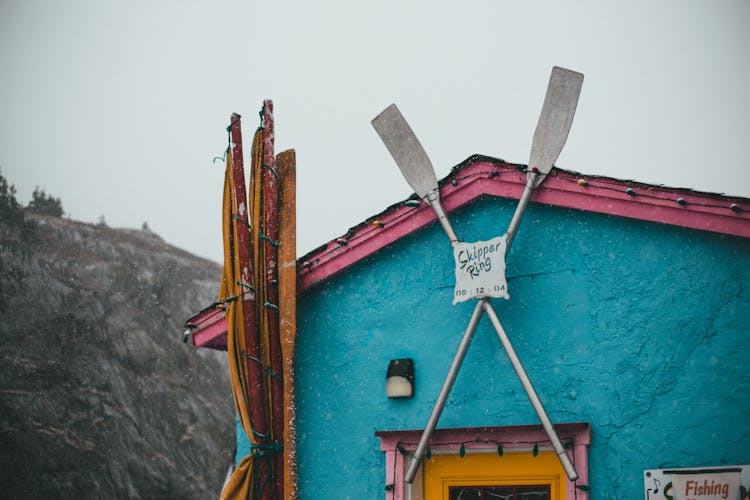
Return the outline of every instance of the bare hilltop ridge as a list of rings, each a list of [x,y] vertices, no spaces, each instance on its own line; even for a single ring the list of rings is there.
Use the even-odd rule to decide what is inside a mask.
[[[6,186],[0,210],[0,459],[0,489],[4,498],[217,498],[233,453],[233,408],[224,353],[195,349],[181,341],[185,319],[217,298],[221,269],[217,264],[171,246],[148,230],[112,229],[103,224],[86,224],[52,215],[42,215],[17,204]]]

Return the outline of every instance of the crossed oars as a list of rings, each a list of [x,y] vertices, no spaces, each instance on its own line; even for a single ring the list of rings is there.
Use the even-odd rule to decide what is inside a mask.
[[[505,235],[507,250],[512,243],[534,189],[541,183],[557,159],[567,138],[575,112],[583,80],[583,74],[558,67],[553,67],[544,103],[533,139],[527,173],[527,182]],[[413,481],[423,458],[431,435],[436,426],[482,315],[486,314],[497,334],[520,381],[569,479],[574,482],[578,476],[523,366],[490,301],[486,296],[478,295],[478,300],[413,457],[406,472],[405,480],[409,483]],[[396,106],[392,104],[373,120],[372,124],[391,154],[406,180],[419,197],[431,205],[452,245],[457,245],[459,241],[441,205],[438,185],[433,166],[420,142]]]

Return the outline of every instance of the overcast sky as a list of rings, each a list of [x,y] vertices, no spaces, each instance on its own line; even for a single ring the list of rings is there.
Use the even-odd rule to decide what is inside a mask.
[[[249,145],[264,97],[275,101],[276,151],[296,148],[298,177],[298,252],[300,256],[412,193],[369,122],[391,102],[396,102],[427,150],[441,179],[455,165],[475,152],[525,164],[551,69],[555,64],[585,73],[584,85],[569,139],[556,165],[582,173],[750,197],[750,2],[746,0],[477,2],[395,1],[82,1],[0,0],[0,168],[25,204],[36,186],[62,199],[65,212],[75,220],[97,222],[102,216],[111,227],[140,228],[144,221],[169,243],[218,262],[221,258],[220,202],[224,164],[213,161],[227,146],[226,128],[232,111],[242,114],[244,137]]]

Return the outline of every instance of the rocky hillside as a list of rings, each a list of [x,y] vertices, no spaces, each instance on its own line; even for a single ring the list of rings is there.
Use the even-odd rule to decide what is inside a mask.
[[[34,215],[20,208],[21,217],[0,213],[0,440],[0,497],[21,499],[38,498],[217,498],[233,453],[233,408],[224,353],[200,350],[182,342],[183,323],[188,316],[216,300],[221,267],[170,246],[150,231],[112,229],[102,225],[89,225],[57,217]]]

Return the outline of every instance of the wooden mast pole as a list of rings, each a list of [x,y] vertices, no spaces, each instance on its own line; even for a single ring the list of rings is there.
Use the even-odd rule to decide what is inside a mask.
[[[266,298],[265,311],[268,317],[269,351],[271,373],[268,381],[270,385],[271,431],[273,440],[281,444],[284,442],[283,401],[283,368],[281,346],[279,335],[279,300],[278,277],[279,227],[278,211],[279,191],[279,182],[274,151],[275,135],[273,113],[273,104],[271,100],[265,100],[263,104],[263,163],[264,223],[263,227],[265,244],[266,284]],[[273,468],[275,499],[283,499],[284,471],[283,451],[273,454]]]
[[[283,391],[284,457],[284,500],[296,500],[298,496],[296,480],[296,463],[294,385],[294,351],[296,336],[296,282],[297,278],[296,255],[296,155],[294,150],[288,150],[279,154],[276,160],[281,186],[279,217],[279,291],[280,337],[283,360]]]
[[[250,416],[253,427],[250,431],[253,439],[265,445],[269,444],[265,405],[264,374],[262,364],[256,361],[260,359],[260,341],[255,308],[255,295],[252,265],[253,259],[253,252],[251,240],[250,213],[247,200],[243,158],[240,116],[236,113],[231,116],[230,135],[233,146],[232,156],[237,216],[237,229],[238,240],[235,247],[237,251],[240,264],[240,276],[243,292],[240,298],[244,322],[245,336],[245,359],[248,376],[247,396],[250,408]],[[254,475],[263,483],[263,478],[270,477],[270,464],[268,460],[256,460],[254,467]],[[265,500],[270,498],[269,489],[265,488],[260,497]]]

